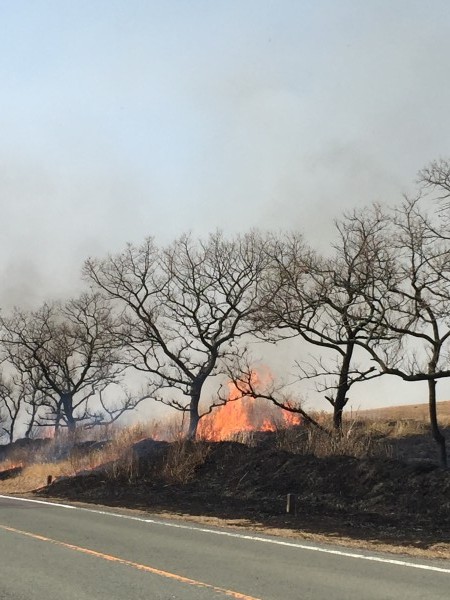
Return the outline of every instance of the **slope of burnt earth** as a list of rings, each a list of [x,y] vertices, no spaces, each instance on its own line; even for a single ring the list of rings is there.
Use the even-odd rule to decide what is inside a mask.
[[[178,452],[181,445],[143,441],[133,463],[110,464],[93,472],[55,482],[40,493],[48,496],[153,511],[170,511],[175,513],[228,518],[243,518],[275,527],[300,528],[305,531],[320,532],[389,541],[400,540],[423,547],[450,542],[450,473],[428,463],[407,463],[391,459],[369,458],[361,459],[345,456],[320,458],[279,451],[266,444],[251,447],[233,442],[199,443],[186,448],[185,460],[196,451],[198,461],[190,466],[186,477],[172,466],[174,451]],[[285,515],[286,496],[289,492],[297,497],[297,515]]]

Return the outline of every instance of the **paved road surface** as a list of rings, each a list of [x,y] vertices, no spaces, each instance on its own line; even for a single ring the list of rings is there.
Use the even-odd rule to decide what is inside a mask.
[[[0,496],[0,600],[213,600],[234,598],[240,600],[387,600],[450,599],[450,561],[417,561],[392,555],[366,553],[362,551],[331,546],[311,544],[286,538],[273,538],[236,530],[205,527],[181,521],[172,521],[125,513],[94,510]]]

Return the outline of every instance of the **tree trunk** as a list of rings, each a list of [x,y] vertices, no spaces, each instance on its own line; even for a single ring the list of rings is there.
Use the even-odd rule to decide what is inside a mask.
[[[34,425],[36,420],[37,408],[36,403],[33,402],[31,406],[31,412],[30,418],[25,434],[25,438],[29,439],[33,430]]]
[[[33,430],[34,424],[36,420],[36,418],[37,412],[39,407],[37,406],[36,402],[32,402],[31,405],[31,410],[30,419],[28,422],[27,430],[25,432],[25,436],[28,440],[29,439]]]
[[[189,424],[187,436],[187,440],[193,440],[196,438],[197,430],[200,418],[199,413],[199,405],[202,385],[198,383],[192,385],[191,389],[189,411]]]
[[[76,420],[73,414],[73,397],[71,393],[66,393],[61,396],[62,406],[64,411],[64,415],[67,423],[69,433],[69,437],[72,439],[74,436],[76,428]]]
[[[348,400],[346,396],[348,390],[348,386],[347,389],[341,388],[338,391],[333,407],[333,429],[337,432],[342,432],[342,416],[343,410]]]
[[[440,430],[437,417],[436,396],[436,380],[428,380],[429,400],[429,412],[432,435],[438,447],[439,461],[440,466],[444,468],[448,468],[448,463],[446,447],[446,441],[445,437]]]
[[[187,438],[189,440],[195,440],[197,432],[198,425],[200,420],[199,418],[198,411],[192,409],[192,406],[189,410],[189,425],[188,429]]]
[[[55,439],[58,439],[60,432],[61,427],[62,411],[62,399],[60,398],[57,404],[55,415],[54,435]]]
[[[343,410],[348,401],[347,394],[350,388],[349,375],[351,361],[354,349],[354,343],[349,343],[346,347],[346,351],[342,362],[339,377],[339,381],[337,389],[336,397],[333,404],[333,427],[335,431],[341,433],[342,431],[342,416]]]

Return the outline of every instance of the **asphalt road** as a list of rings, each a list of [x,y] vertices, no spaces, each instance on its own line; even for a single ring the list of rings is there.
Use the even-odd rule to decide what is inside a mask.
[[[270,537],[229,529],[205,527],[182,521],[173,521],[125,512],[113,512],[16,499],[0,496],[0,600],[174,600],[235,599],[248,600],[387,600],[450,599],[450,561],[419,561],[387,554],[374,554],[342,547],[311,544],[286,538]]]

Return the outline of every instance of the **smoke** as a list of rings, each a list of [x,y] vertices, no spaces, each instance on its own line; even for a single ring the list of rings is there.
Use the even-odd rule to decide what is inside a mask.
[[[416,172],[433,158],[448,154],[450,87],[447,76],[450,57],[450,14],[445,0],[362,3],[351,0],[306,2],[241,1],[222,3],[178,4],[175,12],[170,3],[116,2],[105,11],[103,3],[37,3],[25,12],[2,7],[5,34],[0,41],[0,71],[4,92],[0,101],[0,191],[3,231],[0,247],[0,305],[32,307],[46,299],[76,294],[81,287],[80,265],[87,256],[119,251],[127,241],[138,242],[151,233],[165,243],[187,229],[202,235],[219,227],[230,233],[254,227],[301,229],[318,248],[326,248],[332,235],[332,221],[346,209],[376,201],[393,204],[414,181]],[[285,345],[274,353],[287,365],[297,354]]]

